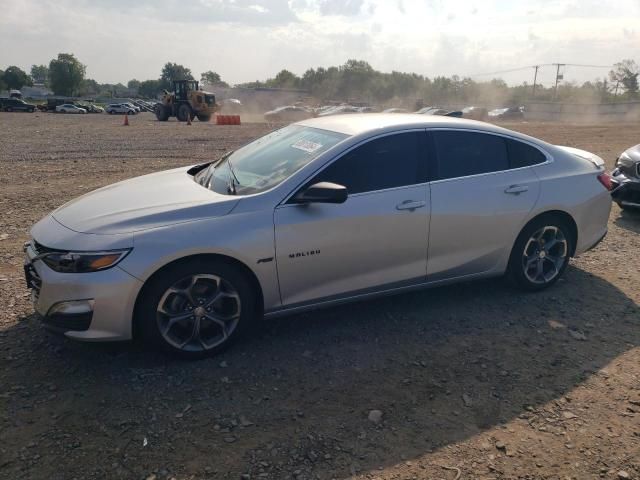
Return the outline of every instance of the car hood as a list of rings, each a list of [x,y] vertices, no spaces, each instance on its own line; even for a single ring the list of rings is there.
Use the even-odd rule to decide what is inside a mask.
[[[635,162],[640,162],[640,144],[626,150],[624,153],[625,154]]]
[[[54,211],[52,215],[59,223],[76,232],[98,234],[116,234],[127,233],[179,223],[227,215],[239,201],[236,197],[217,194],[197,184],[187,172],[188,168],[180,168],[135,178],[107,186],[84,195],[69,202]]]

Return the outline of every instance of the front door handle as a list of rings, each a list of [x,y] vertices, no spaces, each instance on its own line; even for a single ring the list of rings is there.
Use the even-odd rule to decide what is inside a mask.
[[[413,211],[419,208],[422,208],[426,206],[426,202],[424,201],[420,201],[406,200],[401,203],[397,205],[396,204],[396,209],[399,210],[408,210]]]
[[[512,185],[507,188],[503,191],[507,194],[511,194],[518,195],[521,193],[527,192],[529,189],[529,187],[525,185]]]

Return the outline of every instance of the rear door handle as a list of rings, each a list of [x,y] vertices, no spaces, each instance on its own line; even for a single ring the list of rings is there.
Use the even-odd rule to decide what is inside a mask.
[[[406,200],[401,203],[397,205],[396,204],[396,209],[399,210],[408,210],[413,211],[419,208],[422,208],[426,206],[426,202],[424,201],[420,201]]]
[[[529,187],[525,185],[512,185],[507,188],[503,191],[507,194],[513,194],[518,195],[521,193],[527,192],[529,189]]]

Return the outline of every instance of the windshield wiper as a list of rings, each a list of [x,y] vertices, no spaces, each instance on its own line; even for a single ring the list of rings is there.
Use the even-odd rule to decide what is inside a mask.
[[[229,178],[228,189],[229,193],[235,195],[237,194],[236,189],[236,185],[241,185],[236,175],[232,164],[229,158],[227,158],[227,165],[231,174]]]

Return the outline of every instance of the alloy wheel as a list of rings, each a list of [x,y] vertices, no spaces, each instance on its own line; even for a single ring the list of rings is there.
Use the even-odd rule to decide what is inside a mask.
[[[568,258],[568,243],[564,234],[561,229],[555,226],[544,226],[533,234],[526,243],[523,254],[522,263],[524,274],[528,281],[535,284],[545,284],[554,280],[560,273]]]
[[[168,288],[159,301],[156,312],[156,317],[158,329],[164,340],[174,347],[184,351],[197,352],[210,350],[224,343],[237,328],[241,313],[241,300],[238,292],[231,283],[217,275],[205,274],[194,274],[181,279]]]

